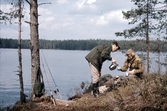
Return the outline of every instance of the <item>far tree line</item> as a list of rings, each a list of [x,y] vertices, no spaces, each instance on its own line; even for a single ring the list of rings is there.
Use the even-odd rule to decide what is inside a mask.
[[[111,42],[115,40],[111,40],[93,39],[85,40],[49,40],[39,39],[40,49],[52,49],[69,50],[90,50],[94,47],[101,44],[108,44],[113,43]],[[145,41],[143,40],[117,40],[121,48],[121,50],[126,50],[130,48],[131,48],[136,51],[146,51],[145,47]],[[157,43],[157,40],[154,40],[150,41],[150,51],[155,52],[167,52],[167,45],[165,41],[158,41]],[[18,48],[18,40],[16,39],[8,39],[0,38],[0,48]],[[30,47],[30,40],[22,40],[21,47],[23,49],[29,49]]]

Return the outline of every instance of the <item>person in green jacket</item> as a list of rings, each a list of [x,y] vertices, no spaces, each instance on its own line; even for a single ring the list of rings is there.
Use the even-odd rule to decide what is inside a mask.
[[[116,63],[116,60],[111,57],[110,54],[112,52],[114,52],[120,49],[120,48],[117,42],[115,41],[113,41],[112,44],[106,44],[97,46],[92,49],[86,56],[87,57],[85,57],[89,64],[90,69],[91,73],[92,85],[93,83],[92,88],[93,96],[96,97],[99,95],[98,84],[98,82],[101,76],[101,72],[102,66],[104,61],[108,60],[114,62],[112,63]]]
[[[133,77],[142,78],[142,77],[144,70],[144,66],[141,59],[137,56],[135,54],[133,50],[132,49],[128,49],[130,50],[127,50],[126,54],[127,58],[125,61],[123,66],[117,69],[123,72],[126,72],[127,70],[126,76],[131,77]]]

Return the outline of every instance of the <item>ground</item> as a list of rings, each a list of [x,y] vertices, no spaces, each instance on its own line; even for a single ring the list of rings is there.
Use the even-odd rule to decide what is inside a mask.
[[[46,96],[42,98],[37,98],[30,102],[30,101],[21,105],[18,102],[11,111],[95,111],[93,110],[100,111],[167,111],[167,75],[161,75],[153,74],[145,77],[144,79],[140,80],[130,80],[126,86],[120,86],[110,91],[100,95],[99,97],[95,98],[90,94],[92,93],[87,93],[82,95],[76,96],[72,100],[68,101],[64,100],[54,99],[56,101],[54,101]]]

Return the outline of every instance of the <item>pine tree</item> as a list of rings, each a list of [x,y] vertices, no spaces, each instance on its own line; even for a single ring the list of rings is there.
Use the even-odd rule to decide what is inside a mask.
[[[156,21],[158,18],[155,12],[155,8],[158,3],[158,0],[132,0],[132,3],[133,1],[135,6],[136,4],[136,8],[132,9],[129,11],[124,11],[122,12],[125,19],[129,20],[129,25],[133,25],[134,26],[130,29],[126,29],[122,32],[115,32],[116,36],[124,36],[126,38],[133,38],[137,37],[141,38],[145,40],[146,48],[146,55],[147,65],[146,63],[147,73],[151,72],[150,71],[150,60],[149,56],[150,48],[150,36],[151,35],[153,30],[156,30],[155,26],[154,21]]]
[[[26,22],[29,23],[30,27],[30,42],[31,58],[31,86],[32,84],[31,91],[31,98],[32,100],[34,96],[33,96],[35,93],[34,89],[35,85],[35,84],[37,81],[39,85],[40,84],[42,83],[41,78],[41,73],[42,75],[40,64],[40,51],[39,42],[39,38],[38,25],[39,27],[38,20],[38,1],[36,0],[29,0],[31,1],[25,0],[29,3],[30,7],[30,22]]]

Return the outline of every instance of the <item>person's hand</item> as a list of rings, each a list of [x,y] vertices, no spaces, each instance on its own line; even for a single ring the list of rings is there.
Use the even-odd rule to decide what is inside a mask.
[[[132,69],[134,70],[127,72],[130,74],[134,74],[135,69]]]
[[[112,58],[112,62],[115,63],[116,63],[116,60]]]
[[[126,76],[130,75],[129,74],[129,72],[126,72]]]

